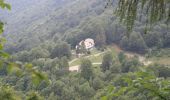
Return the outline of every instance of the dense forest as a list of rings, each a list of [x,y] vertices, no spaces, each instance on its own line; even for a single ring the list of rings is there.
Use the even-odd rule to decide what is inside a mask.
[[[40,0],[6,0],[7,4],[2,0],[0,3],[1,8],[0,13],[1,13],[0,17],[1,21],[0,26],[0,33],[3,33],[0,38],[0,100],[101,100],[170,100],[170,27],[169,25],[170,21],[165,19],[159,15],[159,4],[166,4],[163,9],[168,13],[170,4],[168,0],[162,0],[162,2],[158,0],[149,0],[149,3],[155,5],[150,11],[151,15],[147,17],[147,13],[142,13],[142,10],[147,11],[147,0],[128,0],[130,1],[122,0]],[[95,46],[87,50],[85,40],[91,39],[95,41]],[[126,9],[127,3],[134,4],[145,5],[141,8],[134,5],[128,9]],[[125,10],[130,10],[131,8],[133,12],[126,13]],[[117,12],[119,6],[122,13]],[[121,13],[126,14],[122,17]],[[160,10],[161,14],[164,10]],[[150,16],[150,24],[148,21]]]

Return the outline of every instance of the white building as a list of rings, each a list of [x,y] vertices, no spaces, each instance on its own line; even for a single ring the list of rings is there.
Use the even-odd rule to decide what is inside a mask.
[[[79,44],[79,45],[83,45],[83,41],[84,42],[85,48],[88,50],[94,47],[95,45],[95,43],[93,39],[89,38],[88,38],[84,40],[82,40]],[[79,46],[76,46],[76,50],[77,48]]]

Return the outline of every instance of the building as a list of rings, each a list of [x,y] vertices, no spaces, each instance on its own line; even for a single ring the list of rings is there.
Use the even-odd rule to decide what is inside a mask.
[[[79,46],[83,46],[84,45],[86,50],[88,50],[94,47],[95,45],[95,43],[93,39],[89,38],[88,38],[84,40],[83,39],[80,43],[79,41],[79,45],[76,46],[76,50],[78,47]]]

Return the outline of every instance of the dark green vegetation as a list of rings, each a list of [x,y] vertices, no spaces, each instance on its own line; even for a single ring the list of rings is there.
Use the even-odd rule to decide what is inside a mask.
[[[116,13],[113,13],[113,10],[116,6],[118,0],[113,0],[113,8],[105,8],[105,0],[92,0],[94,1],[86,0],[65,0],[62,2],[58,3],[60,0],[56,2],[56,0],[51,0],[49,3],[48,0],[34,1],[35,5],[32,5],[32,0],[27,3],[28,8],[23,8],[20,12],[15,6],[19,4],[14,5],[13,9],[9,15],[14,15],[8,17],[4,16],[3,19],[7,23],[6,30],[5,34],[8,40],[7,45],[5,49],[10,53],[13,53],[25,50],[29,51],[34,47],[40,46],[43,50],[45,46],[51,45],[51,49],[55,47],[59,41],[66,41],[70,44],[73,49],[75,46],[81,40],[89,37],[95,39],[96,43],[98,47],[102,47],[106,44],[115,43],[122,47],[123,49],[131,51],[140,53],[144,53],[148,51],[148,49],[159,48],[165,48],[170,47],[169,33],[170,29],[168,25],[162,21],[154,24],[151,28],[146,27],[146,20],[147,16],[145,16],[141,13],[137,13],[143,17],[139,18],[136,18],[132,32],[128,36],[128,32],[125,26],[119,23],[119,19],[116,17]],[[147,31],[148,34],[146,34],[146,28],[148,28]],[[24,0],[21,1],[25,2]]]
[[[137,56],[131,57],[126,56],[123,52],[116,54],[111,54],[112,50],[109,51],[103,54],[102,65],[94,65],[90,58],[82,59],[80,63],[80,72],[69,72],[69,62],[73,57],[71,49],[74,50],[77,43],[86,38],[92,38],[95,40],[97,50],[104,51],[110,44],[115,43],[125,50],[142,54],[146,54],[148,58],[153,59],[154,57],[169,58],[170,36],[170,28],[164,20],[153,24],[150,28],[146,27],[146,20],[148,16],[146,16],[141,13],[136,11],[136,14],[144,16],[139,19],[134,18],[134,16],[128,16],[135,12],[128,12],[123,14],[128,14],[125,18],[137,19],[131,21],[128,25],[134,25],[134,27],[130,26],[131,31],[127,30],[125,25],[119,23],[119,19],[113,11],[117,4],[119,0],[113,0],[112,7],[105,8],[106,4],[106,0],[28,0],[15,1],[13,0],[8,0],[12,5],[13,9],[10,13],[2,12],[4,14],[1,17],[6,25],[4,35],[8,40],[5,46],[5,51],[12,55],[7,58],[7,54],[3,52],[3,43],[1,47],[0,74],[0,100],[78,100],[97,100],[101,99],[106,100],[169,100],[170,96],[170,65],[162,63],[160,64],[153,64],[146,66],[140,61]],[[162,17],[154,10],[154,14],[158,15],[158,17],[154,17],[152,21],[157,21],[157,18]],[[3,24],[0,24],[1,31],[3,28]],[[129,0],[128,2],[136,1],[140,0]],[[7,8],[11,8],[9,6],[5,4]],[[84,48],[79,51],[84,52]],[[90,54],[85,51],[86,55]],[[5,7],[3,3],[1,7]],[[127,8],[126,7],[121,9],[123,10]],[[124,2],[120,0],[119,3]],[[145,1],[144,5],[148,3]]]

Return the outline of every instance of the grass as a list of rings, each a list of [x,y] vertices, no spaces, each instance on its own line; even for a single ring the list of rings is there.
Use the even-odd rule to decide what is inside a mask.
[[[74,66],[82,64],[81,63],[81,59],[85,58],[88,59],[93,63],[97,63],[102,61],[103,55],[103,54],[96,56],[95,55],[99,53],[96,53],[88,56],[87,56],[79,58],[73,62],[69,64],[71,65],[69,66]]]
[[[151,58],[148,59],[154,62],[154,63],[166,65],[170,65],[170,57],[153,57]]]
[[[154,55],[153,55],[149,58],[148,59],[154,62],[154,63],[166,65],[170,65],[170,48],[166,48],[164,49],[159,50],[161,51],[156,51],[159,53],[157,53]]]
[[[103,52],[100,51],[96,49],[94,49],[91,51],[91,55],[90,55],[83,57],[79,58],[68,65],[72,66],[76,66],[81,64],[81,59],[85,58],[88,59],[93,63],[101,63],[103,58],[103,56],[107,51],[111,51],[112,55],[115,56],[116,54],[115,50],[113,49],[115,48],[108,47],[108,49]],[[76,59],[75,57],[74,59]]]
[[[79,59],[69,64],[69,66],[75,66],[80,65],[81,61],[80,59],[82,58]]]
[[[70,66],[76,66],[81,64],[81,59],[85,58],[89,59],[92,63],[98,63],[100,62],[101,64],[103,57],[104,53],[96,49],[94,49],[91,51],[91,55],[89,55],[84,57],[78,58],[79,59],[75,58],[77,57],[72,58],[75,59],[78,59],[77,60],[76,60],[71,63],[70,62]],[[161,50],[161,56],[155,56],[145,59],[151,61],[154,63],[168,65],[170,65],[170,59],[169,52],[170,50],[168,49],[165,49]],[[119,48],[118,48],[114,46],[108,46],[107,49],[105,52],[106,54],[106,51],[110,51],[111,51],[111,52],[113,56],[113,57],[117,58],[116,57],[120,51]],[[94,66],[98,66],[100,65],[96,65]]]

